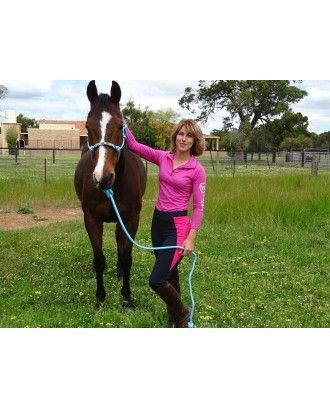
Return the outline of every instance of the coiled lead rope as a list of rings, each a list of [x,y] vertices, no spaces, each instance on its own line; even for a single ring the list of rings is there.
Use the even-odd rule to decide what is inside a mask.
[[[184,247],[180,246],[176,246],[154,247],[150,247],[144,246],[138,243],[131,237],[124,224],[120,215],[113,196],[113,189],[103,190],[103,191],[106,196],[111,202],[119,222],[123,230],[131,242],[138,247],[145,250],[158,250],[175,249],[179,249],[184,250]],[[188,278],[189,292],[191,300],[191,305],[192,305],[188,325],[189,329],[194,327],[193,321],[193,317],[195,308],[195,303],[193,295],[192,286],[192,277],[195,267],[197,260],[197,254],[194,252],[192,252],[193,258],[192,266]]]

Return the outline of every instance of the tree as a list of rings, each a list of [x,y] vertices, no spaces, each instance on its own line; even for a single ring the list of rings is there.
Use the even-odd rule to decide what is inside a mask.
[[[0,85],[0,99],[1,99],[5,98],[8,93],[8,90],[4,85]]]
[[[28,129],[28,127],[37,128],[39,127],[39,125],[35,119],[31,119],[27,117],[20,113],[17,117],[17,122],[21,124],[21,130],[23,133],[27,133]]]
[[[129,127],[136,136],[141,143],[146,144],[151,147],[156,147],[156,130],[150,126],[149,121],[148,109],[147,106],[143,112],[140,108],[135,107],[134,101],[129,100],[126,105],[122,110],[123,115]]]
[[[299,135],[296,137],[287,137],[281,142],[280,147],[283,150],[301,149],[310,148],[313,146],[313,140],[309,137],[304,136],[306,135]]]
[[[254,129],[251,141],[253,146],[258,145],[259,147],[263,145],[263,140],[265,143],[265,147],[269,150],[276,150],[283,147],[280,146],[284,139],[293,139],[301,135],[305,137],[309,137],[312,135],[308,131],[308,117],[301,114],[300,112],[296,113],[289,109],[288,111],[284,112],[281,118],[269,122]]]
[[[194,90],[190,87],[185,89],[185,94],[179,101],[180,106],[189,110],[194,113],[196,104],[200,112],[197,120],[205,123],[211,115],[215,113],[217,110],[226,109],[230,116],[225,118],[227,125],[229,121],[233,122],[238,120],[238,131],[240,135],[242,146],[245,139],[249,138],[253,129],[260,123],[265,123],[279,115],[289,110],[290,105],[297,102],[307,95],[306,91],[302,90],[291,84],[290,80],[248,80],[244,81],[234,80],[215,80],[213,81],[199,81],[198,89]]]
[[[6,132],[6,140],[8,145],[9,153],[10,154],[15,154],[14,152],[14,148],[15,150],[17,146],[18,133],[17,129],[14,127],[9,127]]]
[[[261,125],[263,126],[256,127],[252,132],[250,140],[249,149],[252,152],[260,152],[271,151],[275,149],[274,145],[272,141],[273,136],[271,132],[264,126],[266,125]]]
[[[155,112],[151,111],[149,113],[149,122],[151,127],[156,130],[156,144],[158,148],[165,150],[169,149],[170,143],[170,137],[172,133],[176,123],[178,120],[179,116],[173,109],[169,108],[170,109],[165,109],[159,110]]]
[[[322,133],[318,136],[317,144],[316,148],[317,147],[323,148],[330,149],[330,131],[328,131],[323,133]]]
[[[232,131],[224,134],[221,139],[220,143],[220,147],[223,149],[227,150],[227,152],[231,152],[232,153],[238,150],[240,145],[240,141],[239,136],[237,131]]]

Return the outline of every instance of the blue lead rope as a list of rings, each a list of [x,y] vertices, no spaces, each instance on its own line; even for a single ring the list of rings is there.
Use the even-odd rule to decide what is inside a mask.
[[[104,193],[111,202],[117,216],[119,222],[123,230],[131,242],[138,247],[145,250],[158,250],[175,249],[179,249],[184,250],[184,247],[180,246],[176,246],[154,247],[149,247],[141,245],[132,239],[132,238],[124,225],[113,197],[113,189],[103,190]],[[192,277],[195,267],[197,259],[197,255],[195,252],[191,252],[194,258],[193,260],[191,269],[188,277],[189,289],[192,307],[191,309],[190,318],[188,324],[189,329],[194,327],[193,320],[194,311],[195,307],[195,303],[192,290]]]

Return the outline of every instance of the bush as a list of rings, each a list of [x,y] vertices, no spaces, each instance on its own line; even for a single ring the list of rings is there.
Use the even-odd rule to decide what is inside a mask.
[[[6,139],[8,146],[8,147],[10,154],[14,154],[17,145],[18,133],[17,129],[13,127],[9,127],[6,133]],[[14,153],[13,152],[14,149]]]

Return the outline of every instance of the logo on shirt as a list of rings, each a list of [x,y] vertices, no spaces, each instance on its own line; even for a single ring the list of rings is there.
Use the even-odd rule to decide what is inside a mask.
[[[203,194],[205,194],[205,184],[207,183],[203,182],[205,183],[200,183],[199,188],[200,192]]]

